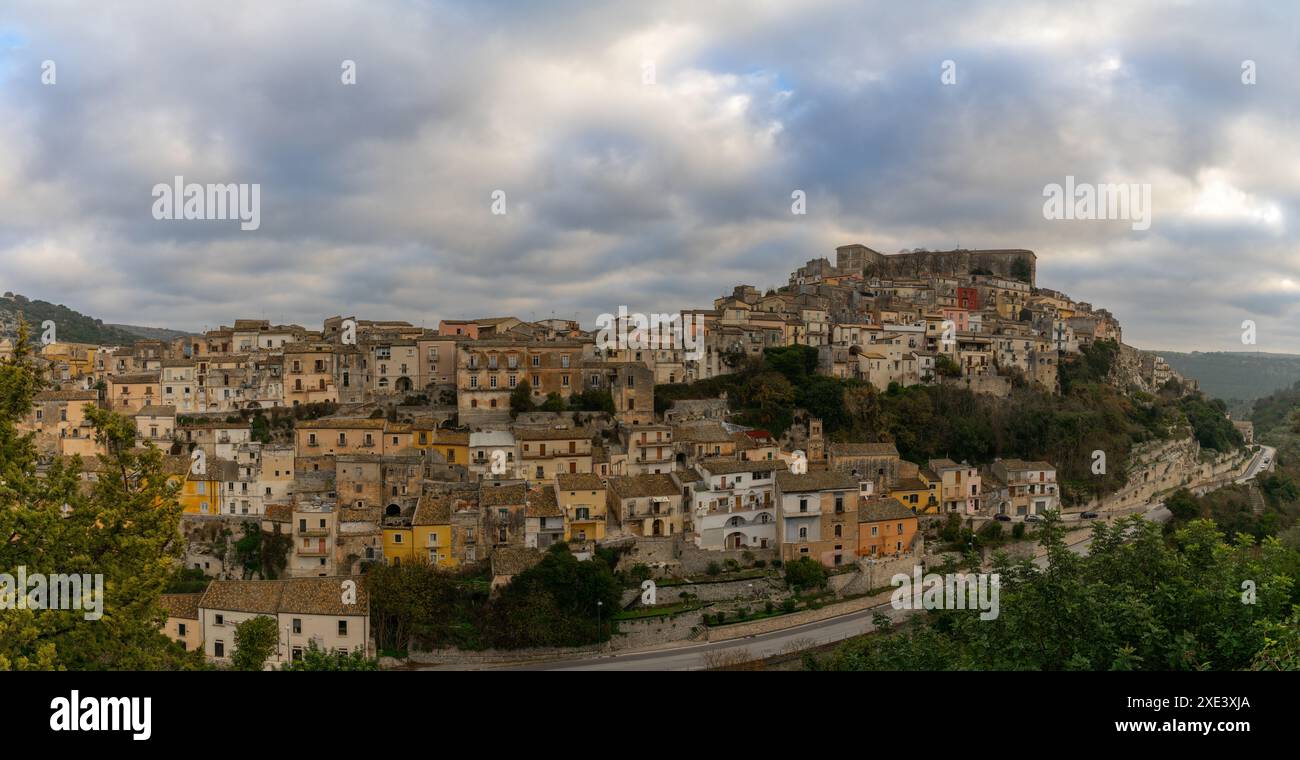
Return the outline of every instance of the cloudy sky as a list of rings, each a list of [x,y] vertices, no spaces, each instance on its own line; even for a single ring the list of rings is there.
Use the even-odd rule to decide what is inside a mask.
[[[584,3],[176,0],[114,4],[5,1],[0,8],[0,289],[57,302],[109,321],[199,330],[244,317],[318,325],[338,313],[435,325],[438,318],[500,315],[593,319],[622,305],[647,312],[706,305],[737,283],[776,287],[801,263],[854,241],[891,253],[904,248],[1025,247],[1038,253],[1040,284],[1111,309],[1124,323],[1126,341],[1145,348],[1300,352],[1300,49],[1297,7],[1284,3],[1052,3],[676,2]],[[238,222],[154,220],[152,188],[179,175],[188,182],[261,184],[261,227],[241,232]],[[1044,219],[1044,186],[1076,182],[1150,184],[1153,209],[1149,231],[1124,220]],[[1245,319],[1257,322],[1258,345],[1241,345]],[[791,214],[793,191],[806,193],[807,214]],[[342,83],[344,61],[355,61],[356,84]],[[493,192],[505,192],[505,215],[492,214]]]

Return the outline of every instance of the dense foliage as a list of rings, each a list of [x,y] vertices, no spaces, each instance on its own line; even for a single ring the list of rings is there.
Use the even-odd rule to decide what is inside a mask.
[[[100,457],[101,473],[87,490],[80,481],[81,459],[56,460],[38,476],[34,435],[18,431],[18,422],[32,407],[33,396],[43,385],[31,363],[24,326],[13,359],[0,364],[0,564],[8,573],[22,566],[28,574],[103,574],[103,615],[97,619],[86,619],[85,609],[60,610],[0,608],[0,669],[157,669],[203,667],[200,652],[186,652],[159,632],[165,617],[159,598],[171,579],[182,548],[178,486],[164,475],[162,452],[151,446],[139,449],[133,420],[90,406],[86,414],[107,454]]]
[[[310,641],[301,658],[284,664],[280,669],[284,671],[375,671],[379,669],[377,660],[368,658],[358,649],[350,652],[322,651],[315,641]]]
[[[508,585],[491,595],[487,570],[483,565],[447,570],[420,563],[374,567],[367,576],[374,628],[381,650],[402,651],[412,639],[429,648],[453,646],[464,649],[578,646],[608,639],[611,617],[619,608],[622,585],[603,556],[580,562],[564,544],[556,544],[546,551],[538,564],[516,575]]]
[[[1041,542],[1047,549],[1047,568],[1039,568],[1028,559],[1014,564],[999,552],[992,569],[1002,577],[998,617],[981,621],[978,610],[927,611],[915,628],[864,637],[840,646],[829,657],[806,656],[806,668],[834,670],[1181,670],[1296,666],[1295,606],[1300,600],[1300,554],[1271,538],[1259,543],[1247,535],[1228,541],[1211,521],[1198,520],[1178,529],[1166,540],[1159,526],[1136,516],[1096,526],[1089,554],[1081,557],[1065,546],[1059,524],[1053,518],[1044,525]]]
[[[266,662],[275,652],[279,642],[278,625],[276,618],[264,615],[259,615],[240,622],[235,628],[234,641],[234,650],[231,656],[231,665],[234,670],[243,671],[262,671]]]

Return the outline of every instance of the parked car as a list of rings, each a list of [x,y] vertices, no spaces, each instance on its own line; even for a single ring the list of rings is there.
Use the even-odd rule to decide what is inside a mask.
[[[1096,512],[1089,511],[1081,513],[1081,519],[1095,519],[1099,517],[1099,514]]]
[[[1008,514],[999,513],[994,516],[994,520],[1002,522],[1010,522],[1011,518]]]
[[[1039,515],[1030,513],[1032,514],[1027,514],[1024,518],[1024,522],[1042,522],[1043,518]]]

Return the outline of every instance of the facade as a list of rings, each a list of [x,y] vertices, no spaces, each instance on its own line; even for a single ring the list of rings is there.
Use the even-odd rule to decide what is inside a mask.
[[[276,619],[280,636],[276,651],[268,661],[268,668],[299,659],[312,644],[327,652],[361,651],[368,656],[374,656],[370,625],[369,600],[363,576],[319,577],[281,580],[212,581],[199,602],[198,609],[204,652],[209,660],[218,664],[228,664],[235,648],[234,633],[238,624],[250,618],[263,615]]]
[[[871,497],[863,500],[859,507],[857,554],[862,559],[883,559],[904,557],[912,553],[918,530],[918,519],[910,510],[895,499],[887,497]]]
[[[693,509],[692,522],[696,546],[703,549],[726,550],[753,548],[774,548],[778,541],[775,490],[775,472],[789,468],[782,462],[709,459],[698,463],[700,479],[693,487],[692,501]]]
[[[778,528],[781,541],[781,558],[786,562],[810,556],[828,567],[853,562],[858,548],[858,507],[860,483],[854,476],[841,471],[830,470],[797,474],[779,471],[776,475],[776,492],[780,507]]]

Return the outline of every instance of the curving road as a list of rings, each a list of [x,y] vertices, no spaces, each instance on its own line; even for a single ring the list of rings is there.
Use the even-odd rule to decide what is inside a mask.
[[[709,659],[744,654],[758,659],[845,640],[875,630],[871,618],[880,611],[895,621],[912,613],[908,610],[897,610],[886,604],[825,620],[746,638],[722,642],[690,644],[648,651],[618,653],[599,657],[501,666],[496,669],[527,670],[621,670],[626,671],[649,670],[696,670],[706,668]],[[1234,482],[1246,482],[1271,465],[1275,456],[1274,447],[1261,446],[1246,473]],[[1144,519],[1165,523],[1171,516],[1161,501],[1150,505],[1143,513]],[[1070,550],[1080,554],[1085,554],[1091,539],[1085,539],[1070,546]],[[1045,563],[1045,558],[1040,558],[1037,563]]]

